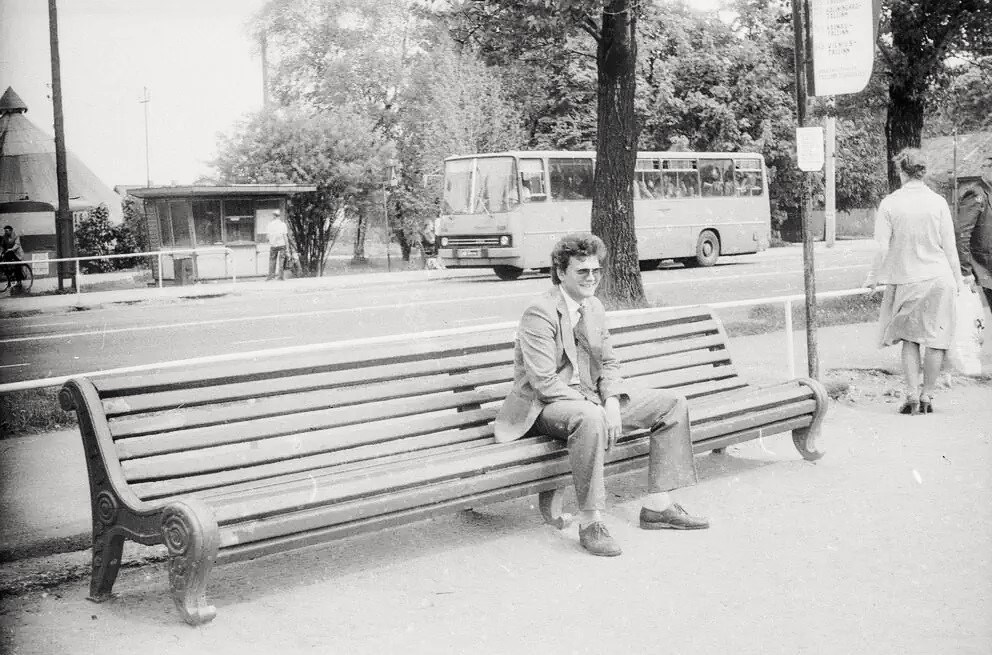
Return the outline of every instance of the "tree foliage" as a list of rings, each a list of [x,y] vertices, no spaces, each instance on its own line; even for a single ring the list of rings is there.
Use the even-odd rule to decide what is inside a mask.
[[[109,218],[109,210],[106,205],[102,204],[90,210],[86,216],[76,222],[74,229],[74,234],[77,256],[81,257],[109,255],[114,253],[115,232]],[[114,261],[109,259],[90,259],[80,261],[81,270],[85,273],[101,273],[114,270]]]
[[[253,115],[220,140],[218,156],[214,164],[223,180],[232,183],[291,183],[316,185],[316,192],[295,197],[289,207],[288,223],[304,269],[317,276],[322,273],[327,252],[337,233],[341,218],[353,215],[359,203],[373,190],[381,187],[382,172],[392,153],[392,147],[370,118],[347,108],[336,108],[319,111],[307,108],[291,107],[272,111],[264,111]]]
[[[920,147],[926,113],[940,94],[934,92],[947,84],[949,75],[948,64],[957,57],[973,58],[992,54],[992,0],[887,0],[883,4],[883,16],[878,45],[886,66],[889,81],[885,132],[889,164],[888,175],[890,188],[899,188],[899,179],[891,159],[904,147]]]

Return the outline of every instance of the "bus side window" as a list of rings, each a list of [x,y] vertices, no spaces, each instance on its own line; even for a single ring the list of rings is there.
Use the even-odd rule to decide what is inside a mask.
[[[552,194],[556,200],[586,200],[592,198],[593,176],[593,164],[591,159],[562,159],[549,159],[549,168]]]
[[[762,196],[761,169],[761,162],[756,160],[745,159],[743,160],[735,160],[736,184],[738,195],[743,196]]]
[[[543,161],[540,159],[521,159],[519,163],[520,167],[521,199],[522,202],[541,202],[547,200],[547,191],[545,187],[545,181]]]

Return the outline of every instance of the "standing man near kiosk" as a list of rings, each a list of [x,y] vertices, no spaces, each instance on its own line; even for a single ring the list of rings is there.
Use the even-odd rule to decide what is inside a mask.
[[[624,431],[650,429],[648,493],[640,513],[641,529],[701,529],[709,527],[708,520],[690,515],[670,498],[669,491],[694,484],[697,479],[689,430],[688,406],[684,398],[660,390],[636,388],[624,382],[611,346],[603,305],[594,295],[601,278],[601,263],[606,258],[605,244],[593,234],[580,233],[564,236],[553,248],[551,269],[554,288],[539,296],[525,311],[519,324],[515,349],[514,385],[496,417],[495,436],[498,442],[509,442],[529,434],[547,435],[566,442],[578,504],[580,545],[595,556],[617,556],[623,552],[604,524],[605,496],[604,471],[605,456]]]
[[[289,242],[287,225],[282,219],[280,210],[274,210],[266,230],[269,247],[269,269],[266,281],[274,279],[283,279],[284,266],[287,260]]]

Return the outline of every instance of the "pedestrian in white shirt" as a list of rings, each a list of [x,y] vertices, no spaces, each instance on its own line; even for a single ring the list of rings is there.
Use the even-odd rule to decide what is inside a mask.
[[[283,273],[289,244],[287,224],[282,220],[280,210],[275,210],[267,227],[267,239],[270,247],[269,256],[269,271],[266,280],[283,279]]]

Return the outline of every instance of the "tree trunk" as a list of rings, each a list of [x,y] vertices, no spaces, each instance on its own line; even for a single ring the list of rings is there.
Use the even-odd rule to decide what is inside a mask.
[[[609,308],[646,306],[646,302],[640,274],[634,220],[632,189],[633,175],[636,158],[638,130],[634,110],[636,51],[636,19],[630,0],[610,0],[603,12],[597,54],[598,83],[597,88],[598,111],[597,150],[591,221],[592,232],[604,240],[608,253],[603,280],[597,293]]]
[[[356,217],[354,243],[352,264],[363,264],[367,262],[365,254],[365,246],[367,231],[367,217],[366,212],[367,206],[363,206],[359,211]]]
[[[900,187],[900,177],[891,159],[902,150],[909,147],[920,148],[925,109],[924,90],[918,81],[908,76],[906,80],[894,80],[890,83],[885,130],[888,159],[887,166],[890,193]]]

